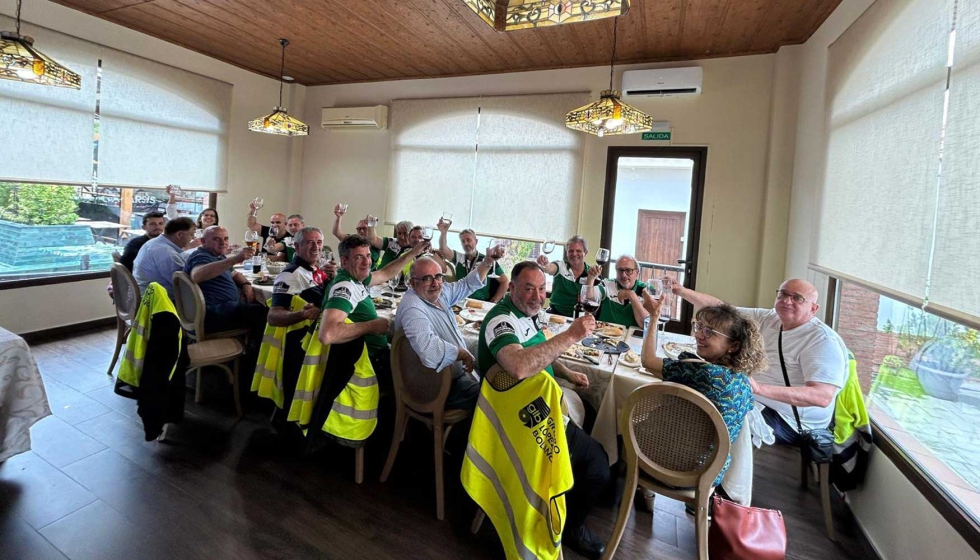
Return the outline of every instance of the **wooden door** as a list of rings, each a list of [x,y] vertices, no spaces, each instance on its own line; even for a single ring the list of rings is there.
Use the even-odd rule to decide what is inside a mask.
[[[635,257],[638,261],[677,266],[677,261],[684,258],[683,254],[686,212],[677,212],[639,209],[638,213]]]

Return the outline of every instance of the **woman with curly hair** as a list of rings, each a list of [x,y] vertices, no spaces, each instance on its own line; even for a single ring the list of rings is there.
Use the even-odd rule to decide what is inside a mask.
[[[735,442],[741,430],[745,416],[753,407],[754,402],[748,376],[759,371],[764,371],[768,368],[762,337],[756,324],[728,304],[700,308],[696,314],[693,329],[697,347],[697,355],[685,352],[676,359],[658,358],[650,327],[645,334],[641,357],[642,366],[665,381],[679,383],[698,391],[711,401],[722,415],[731,443]],[[652,317],[658,317],[663,299],[655,299],[644,290],[643,305]],[[731,462],[729,455],[714,484],[719,485]]]

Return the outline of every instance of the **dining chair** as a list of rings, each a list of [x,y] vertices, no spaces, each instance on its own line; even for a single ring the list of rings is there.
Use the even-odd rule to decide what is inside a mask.
[[[117,251],[113,251],[112,255],[111,256],[114,263],[118,263],[121,261],[122,255]]]
[[[396,404],[395,426],[390,451],[379,481],[385,482],[390,474],[410,418],[414,418],[424,424],[433,432],[435,467],[436,501],[437,518],[442,521],[445,517],[443,460],[445,442],[453,426],[471,416],[473,411],[456,409],[445,410],[445,405],[453,380],[452,366],[448,366],[439,371],[424,366],[402,330],[397,330],[394,336],[391,351],[391,365]]]
[[[241,341],[233,337],[223,337],[209,336],[204,330],[204,319],[206,311],[203,294],[198,285],[193,282],[188,274],[178,271],[173,274],[174,295],[177,313],[181,325],[192,341],[187,347],[189,361],[188,372],[196,371],[195,390],[195,402],[200,403],[202,399],[201,380],[203,369],[208,366],[215,366],[225,371],[233,388],[237,419],[243,415],[239,389],[239,360],[244,352],[244,347]],[[228,361],[233,363],[232,369],[227,366]]]
[[[122,348],[125,344],[141,302],[141,291],[133,275],[125,266],[117,262],[111,265],[110,272],[110,280],[113,293],[113,301],[117,322],[117,337],[112,359],[106,374],[111,377]]]
[[[728,457],[730,445],[728,431],[720,413],[708,399],[693,389],[675,383],[661,382],[640,387],[632,392],[623,406],[620,421],[626,457],[627,476],[617,521],[603,556],[604,560],[612,559],[620,542],[632,509],[635,491],[638,486],[691,505],[696,511],[695,525],[698,557],[702,560],[708,559],[708,506],[714,487],[714,481]]]

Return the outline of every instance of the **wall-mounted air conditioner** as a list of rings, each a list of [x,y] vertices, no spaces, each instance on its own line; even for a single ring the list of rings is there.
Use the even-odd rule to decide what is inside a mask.
[[[360,129],[383,130],[387,128],[387,121],[388,107],[383,105],[371,107],[335,108],[322,108],[321,127],[327,129]]]
[[[653,96],[660,97],[690,95],[700,95],[702,87],[703,71],[701,67],[688,67],[686,68],[672,68],[624,71],[622,79],[622,91],[625,96]]]

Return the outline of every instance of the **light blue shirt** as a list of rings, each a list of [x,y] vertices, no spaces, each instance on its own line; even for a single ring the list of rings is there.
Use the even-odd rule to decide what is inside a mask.
[[[172,299],[173,295],[173,273],[184,269],[185,258],[181,249],[164,235],[162,234],[144,243],[133,264],[133,274],[142,293],[151,282],[156,282],[165,288]]]
[[[395,323],[395,330],[402,329],[424,366],[438,371],[456,362],[460,348],[467,347],[452,310],[452,306],[464,301],[467,297],[484,285],[484,281],[480,279],[479,271],[475,269],[462,280],[450,283],[444,283],[437,306],[425,301],[412,289],[405,293],[398,307]],[[462,373],[461,364],[455,364],[454,369],[454,377]]]

